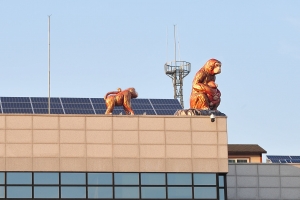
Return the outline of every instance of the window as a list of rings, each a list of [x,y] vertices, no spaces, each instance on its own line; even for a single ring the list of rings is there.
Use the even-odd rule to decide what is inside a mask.
[[[147,200],[154,199],[203,199],[226,200],[226,174],[206,173],[131,173],[88,172],[0,172],[0,199],[90,199],[143,199]]]
[[[230,159],[229,158],[228,163],[249,163],[249,159],[247,158],[238,158],[236,159]]]

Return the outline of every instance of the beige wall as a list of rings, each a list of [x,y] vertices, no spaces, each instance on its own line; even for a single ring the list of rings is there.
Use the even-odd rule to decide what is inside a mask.
[[[246,155],[229,155],[229,159],[248,159],[249,163],[262,163],[262,157],[259,155],[250,155],[244,154]]]
[[[86,115],[0,115],[0,171],[108,171],[161,172],[228,172],[227,134],[226,117],[218,117],[213,124],[207,116],[194,117],[188,116],[126,116]]]

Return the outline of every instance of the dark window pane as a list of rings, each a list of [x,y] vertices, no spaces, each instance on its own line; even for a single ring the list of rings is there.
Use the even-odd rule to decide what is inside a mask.
[[[27,172],[23,173],[12,172],[8,172],[7,175],[7,184],[32,184],[32,173]]]
[[[137,173],[115,173],[114,178],[114,184],[117,185],[138,185],[139,183],[139,174]]]
[[[166,197],[166,188],[164,187],[142,187],[141,190],[141,198],[148,199],[146,198],[159,199],[165,199]]]
[[[219,187],[224,187],[224,176],[220,175],[219,178]]]
[[[7,198],[32,198],[32,187],[30,186],[7,186]]]
[[[141,184],[144,185],[165,185],[165,174],[163,173],[141,173]]]
[[[168,173],[167,175],[167,179],[168,185],[191,185],[192,183],[192,177],[190,173]]]
[[[192,197],[192,188],[190,187],[168,187],[168,198],[171,199],[191,199]]]
[[[67,185],[67,184],[71,185],[75,185],[86,184],[85,177],[85,173],[61,173],[61,184],[63,184]]]
[[[113,192],[112,187],[99,187],[91,186],[93,187],[88,187],[88,198],[113,198]]]
[[[88,184],[91,185],[112,185],[112,173],[88,173]]]
[[[57,186],[38,186],[34,187],[34,198],[59,198],[59,187]]]
[[[0,198],[4,198],[5,196],[5,187],[4,186],[0,186]]]
[[[59,184],[59,174],[57,173],[34,173],[34,184]]]
[[[216,174],[194,174],[194,185],[216,185]]]
[[[86,187],[74,186],[62,186],[61,189],[61,198],[86,198]]]
[[[131,198],[135,198],[135,199],[139,198],[139,187],[115,187],[115,198],[126,199]]]
[[[0,175],[0,184],[4,184],[5,182],[5,173],[1,172]]]
[[[225,200],[225,193],[224,189],[219,189],[219,200]]]
[[[203,199],[216,199],[217,197],[217,192],[216,187],[195,187],[194,190],[194,198]]]

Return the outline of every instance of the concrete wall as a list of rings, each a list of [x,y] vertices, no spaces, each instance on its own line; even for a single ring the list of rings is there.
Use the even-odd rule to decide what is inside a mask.
[[[228,200],[238,200],[236,199],[251,200],[257,199],[264,200],[268,199],[279,200],[300,200],[300,164],[234,164],[229,164],[229,172],[227,176],[227,184]]]
[[[98,171],[171,172],[228,172],[227,137],[226,117],[218,117],[213,124],[207,116],[192,117],[188,116],[143,116],[69,115],[0,115],[0,171]]]

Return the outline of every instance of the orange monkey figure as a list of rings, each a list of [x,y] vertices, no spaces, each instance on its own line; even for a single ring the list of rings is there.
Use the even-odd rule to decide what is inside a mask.
[[[192,91],[190,97],[190,107],[191,109],[210,110],[217,110],[217,106],[218,107],[220,102],[215,104],[216,105],[210,105],[210,101],[208,97],[207,91],[211,89],[208,84],[211,81],[215,82],[216,78],[216,75],[220,73],[221,73],[221,62],[216,59],[209,59],[204,65],[196,74],[192,83]]]
[[[117,91],[108,92],[104,97],[105,103],[106,101],[106,106],[107,110],[106,110],[105,114],[112,114],[113,110],[115,106],[123,106],[124,109],[126,114],[129,115],[134,115],[134,112],[131,107],[131,100],[132,98],[136,98],[138,97],[138,93],[135,90],[135,88],[129,88],[125,90],[122,91],[119,87]]]

